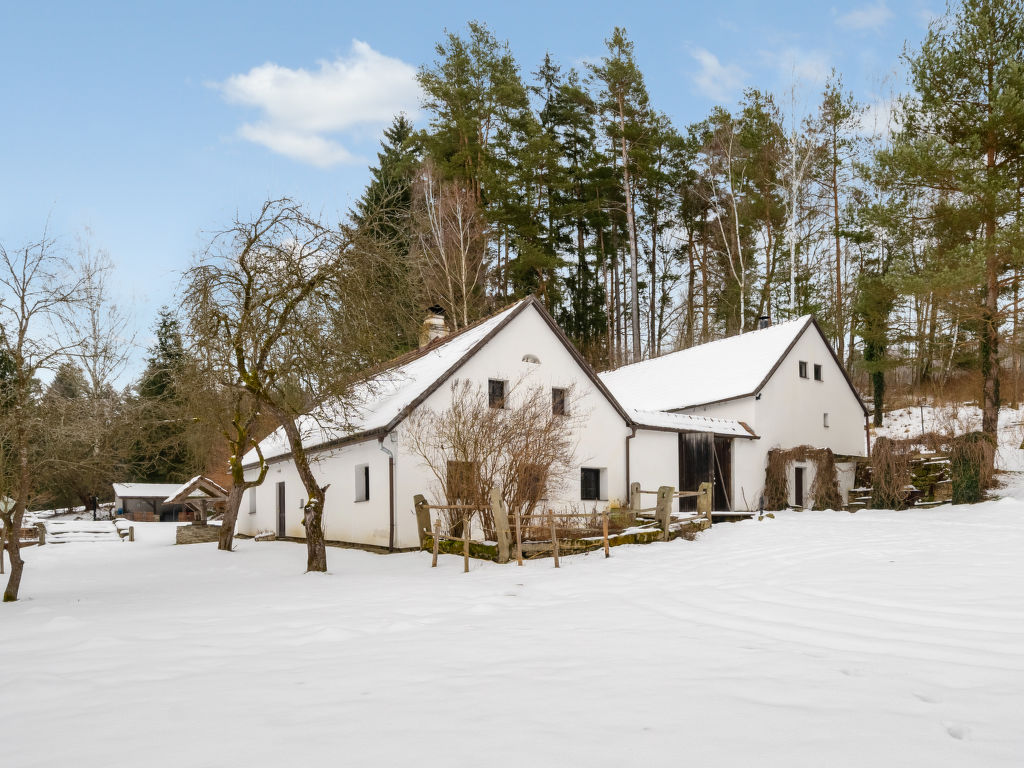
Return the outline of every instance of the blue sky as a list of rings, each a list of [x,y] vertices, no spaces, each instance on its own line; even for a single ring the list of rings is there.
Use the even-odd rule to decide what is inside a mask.
[[[46,225],[68,245],[88,226],[94,245],[108,250],[119,268],[113,295],[135,314],[143,347],[158,306],[173,302],[179,276],[212,232],[269,195],[289,194],[331,217],[342,216],[362,189],[381,128],[399,108],[416,115],[415,68],[433,58],[433,47],[445,28],[459,31],[471,17],[488,23],[499,38],[508,39],[524,73],[533,71],[546,50],[567,68],[599,57],[612,26],[623,25],[631,36],[655,106],[669,114],[680,127],[703,118],[715,103],[732,104],[746,85],[788,94],[794,71],[801,84],[802,101],[811,106],[830,67],[836,67],[859,98],[883,109],[893,89],[902,88],[899,59],[905,41],[913,48],[923,36],[929,18],[944,11],[941,2],[789,3],[522,2],[512,3],[277,2],[65,3],[0,1],[0,240],[10,248],[38,236]]]

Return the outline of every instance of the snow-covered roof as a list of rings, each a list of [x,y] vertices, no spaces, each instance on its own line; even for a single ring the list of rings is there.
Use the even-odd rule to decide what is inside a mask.
[[[165,498],[164,503],[169,504],[181,503],[187,499],[198,499],[218,497],[225,497],[229,494],[226,489],[214,481],[201,475],[192,478],[185,483],[175,488],[176,489]]]
[[[645,411],[633,409],[628,409],[628,413],[634,422],[641,428],[647,427],[659,429],[712,433],[717,435],[749,438],[757,436],[746,424],[735,420],[715,418],[685,414],[672,413],[663,411]]]
[[[794,320],[708,343],[623,367],[599,375],[612,393],[626,408],[650,411],[665,411],[679,409],[751,395],[759,389],[787,351],[813,320],[810,314]]]
[[[399,358],[396,365],[358,386],[352,400],[353,406],[345,413],[336,412],[327,407],[321,409],[319,418],[313,415],[301,417],[298,423],[305,447],[309,448],[387,427],[432,386],[530,299],[525,299],[473,326],[444,338],[421,352],[411,353],[411,359]],[[268,460],[291,453],[283,428],[279,428],[260,443],[264,459]],[[258,453],[252,448],[243,458],[243,465],[258,464]]]
[[[164,499],[176,492],[181,486],[177,484],[155,483],[113,483],[114,495],[119,498],[157,498]]]

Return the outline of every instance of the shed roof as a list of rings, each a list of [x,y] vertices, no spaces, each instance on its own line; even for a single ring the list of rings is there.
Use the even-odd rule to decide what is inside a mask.
[[[628,409],[633,421],[638,427],[661,430],[711,433],[716,435],[743,438],[756,438],[757,436],[749,426],[740,421],[661,411],[645,411]]]
[[[154,483],[112,483],[115,496],[119,498],[158,498],[162,501],[174,493],[180,488],[180,484]]]
[[[174,492],[170,493],[165,500],[165,504],[175,504],[184,503],[190,500],[218,500],[225,499],[228,494],[227,490],[210,478],[200,475],[193,478],[176,488]]]

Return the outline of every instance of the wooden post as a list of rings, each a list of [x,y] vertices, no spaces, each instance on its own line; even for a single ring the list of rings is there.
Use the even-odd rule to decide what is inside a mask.
[[[522,542],[521,519],[521,510],[517,508],[514,513],[515,517],[516,539],[516,548],[517,562],[518,566],[523,566]]]
[[[609,513],[607,509],[602,512],[603,540],[605,558],[610,557],[609,544]]]
[[[471,513],[465,512],[463,519],[463,542],[464,564],[464,573],[469,573],[469,554],[470,548],[469,544],[470,540],[470,526]]]
[[[509,562],[509,552],[511,535],[508,520],[508,516],[500,492],[497,488],[493,488],[490,495],[491,510],[494,521],[498,548],[498,563],[503,564]]]
[[[660,486],[657,492],[656,514],[658,523],[663,530],[663,540],[668,542],[671,519],[671,510],[675,489],[670,486]]]
[[[38,539],[38,546],[43,546],[46,542],[46,531],[45,524],[41,523],[36,523],[35,527],[37,531]]]
[[[426,537],[430,530],[430,511],[426,501],[422,494],[416,494],[414,497],[414,506],[416,514],[418,532],[421,549],[425,545]]]
[[[713,485],[707,481],[699,485],[697,500],[697,509],[698,515],[706,517],[710,525],[712,521],[712,511]]]
[[[552,541],[552,549],[555,568],[559,568],[559,554],[557,534],[555,523],[555,519],[553,515],[553,511],[549,509],[549,518],[550,530]]]
[[[441,527],[441,521],[439,516],[435,521],[433,530],[432,563],[432,567],[436,568],[437,564],[439,548],[439,543]]]
[[[636,515],[642,507],[640,489],[641,491],[641,486],[639,482],[633,482],[630,487],[630,496],[629,503],[635,519]]]
[[[134,530],[134,526],[130,526],[129,529],[129,535],[128,537],[130,542],[134,542],[135,541]]]

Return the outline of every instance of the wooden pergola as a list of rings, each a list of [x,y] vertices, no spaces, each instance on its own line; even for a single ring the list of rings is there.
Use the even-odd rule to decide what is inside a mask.
[[[176,492],[165,500],[165,504],[181,504],[193,510],[194,514],[194,524],[205,525],[207,521],[208,511],[212,506],[226,501],[229,492],[216,482],[205,476],[197,476],[179,487]]]

